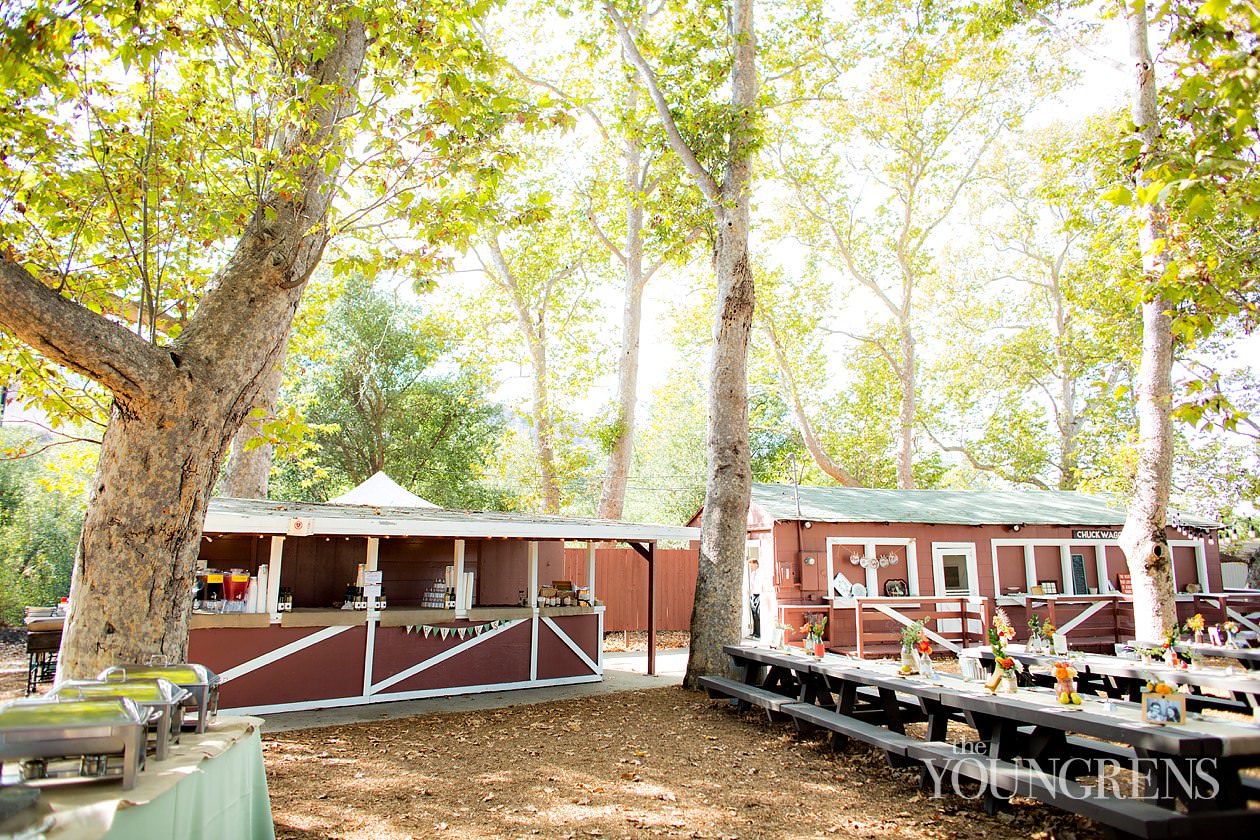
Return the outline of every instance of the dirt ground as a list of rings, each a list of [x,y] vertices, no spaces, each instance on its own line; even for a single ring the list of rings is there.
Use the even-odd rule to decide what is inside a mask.
[[[917,771],[888,768],[881,752],[853,743],[833,757],[824,741],[801,741],[787,725],[769,724],[761,714],[735,715],[724,704],[676,687],[489,711],[325,728],[264,736],[264,748],[277,836],[283,840],[322,838],[587,838],[610,837],[760,838],[873,837],[920,838],[1048,838],[1079,840],[1101,836],[1088,821],[1037,804],[1017,801],[1011,811],[991,819],[973,802],[951,795],[937,801],[919,794]]]
[[[0,700],[5,700],[25,695],[27,668],[28,660],[25,641],[11,641],[4,637],[0,637]]]
[[[612,631],[604,634],[603,651],[608,652],[625,652],[629,651],[640,652],[647,650],[647,631]],[[690,634],[685,631],[657,631],[657,646],[659,650],[684,648],[688,646],[690,641]]]

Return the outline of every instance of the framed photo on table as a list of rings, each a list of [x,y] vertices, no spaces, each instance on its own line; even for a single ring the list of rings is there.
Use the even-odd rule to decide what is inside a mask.
[[[1041,589],[1043,595],[1058,595],[1058,582],[1053,580],[1038,581],[1038,585]]]
[[[1186,699],[1184,695],[1174,694],[1144,693],[1142,697],[1142,720],[1146,723],[1164,725],[1175,725],[1184,724],[1186,717]]]

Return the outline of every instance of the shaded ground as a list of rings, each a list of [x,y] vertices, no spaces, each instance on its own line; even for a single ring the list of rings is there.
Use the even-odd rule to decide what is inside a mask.
[[[604,634],[603,651],[608,652],[625,652],[632,651],[641,652],[647,650],[647,631],[612,631]],[[685,631],[657,631],[657,650],[683,648],[689,647],[690,639],[690,634]]]
[[[917,771],[890,769],[879,752],[854,744],[832,758],[824,743],[797,740],[789,727],[769,724],[758,714],[736,715],[720,704],[675,687],[458,715],[443,715],[297,731],[263,737],[278,838],[444,838],[580,837],[797,838],[828,837],[965,838],[1093,838],[1099,836],[1089,822],[1034,803],[1018,803],[1011,813],[987,818],[975,803],[951,795],[938,801],[919,795]]]
[[[28,659],[26,650],[25,631],[3,628],[4,632],[0,636],[0,701],[25,696]]]

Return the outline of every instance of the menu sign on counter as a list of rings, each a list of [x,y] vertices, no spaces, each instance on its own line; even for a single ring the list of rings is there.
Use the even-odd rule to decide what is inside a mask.
[[[378,586],[383,583],[383,571],[379,570],[367,570],[364,575],[364,585],[367,586],[377,585]]]

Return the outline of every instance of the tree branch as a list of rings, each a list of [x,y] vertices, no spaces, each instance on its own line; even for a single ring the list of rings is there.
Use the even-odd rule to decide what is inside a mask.
[[[1000,465],[982,462],[965,446],[944,444],[935,436],[929,427],[924,424],[923,429],[930,439],[943,451],[960,453],[974,469],[995,474],[1002,478],[1013,482],[1030,484],[1044,490],[1053,490],[1048,484],[1034,477],[1014,475]]]
[[[681,160],[702,193],[711,204],[719,203],[721,198],[719,185],[714,178],[703,166],[682,136],[661,90],[657,76],[638,48],[633,36],[621,15],[610,0],[604,0],[603,7],[614,25],[629,59],[641,75],[656,108],[671,147]]]
[[[0,309],[0,323],[18,338],[55,362],[93,379],[111,391],[117,400],[134,405],[159,396],[164,380],[173,367],[170,357],[124,327],[69,300],[41,283],[18,263],[11,250],[0,256],[0,297],[5,303]]]

